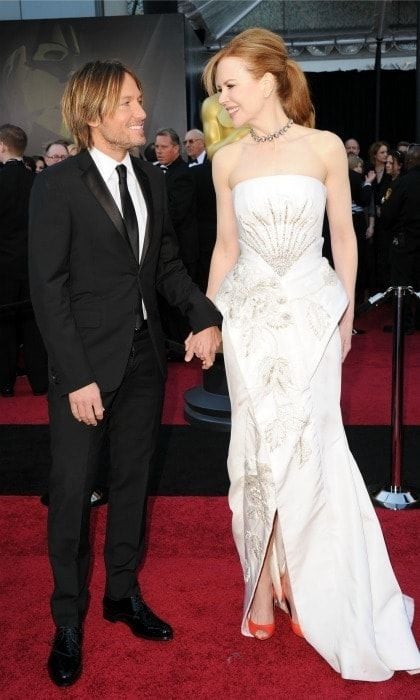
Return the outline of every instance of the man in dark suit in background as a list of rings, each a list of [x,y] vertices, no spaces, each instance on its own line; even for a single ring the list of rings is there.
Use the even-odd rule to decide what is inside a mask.
[[[169,214],[180,248],[180,257],[193,281],[197,281],[197,266],[199,254],[199,247],[196,216],[196,201],[193,177],[187,164],[180,155],[180,139],[177,133],[171,128],[166,128],[158,131],[155,137],[155,148],[157,159],[157,164],[164,171],[168,201]],[[181,345],[190,331],[189,325],[185,317],[176,309],[170,307],[164,299],[160,303],[160,311],[164,330],[166,338]],[[168,350],[168,359],[183,360],[184,350],[182,346],[179,352],[173,348]]]
[[[183,142],[188,159],[189,167],[194,167],[197,165],[201,165],[207,161],[207,154],[205,148],[204,133],[200,130],[195,128],[188,131],[185,135]]]
[[[201,289],[205,292],[207,287],[211,258],[216,239],[217,222],[216,211],[216,197],[212,177],[211,161],[207,159],[201,165],[199,164],[190,169],[194,181],[197,209],[197,216],[196,216],[199,247],[198,261],[197,266],[197,280]]]
[[[391,232],[392,241],[390,253],[391,273],[391,285],[396,286],[413,286],[416,292],[420,290],[420,144],[411,144],[407,151],[405,160],[406,174],[398,178],[393,186],[389,189],[382,206],[381,213],[382,224]],[[409,334],[414,332],[415,328],[420,329],[420,308],[417,299],[415,305],[415,310],[413,315],[411,296],[406,296],[404,302],[404,331]]]
[[[22,157],[27,144],[27,135],[20,127],[10,124],[0,125],[0,161],[3,165],[0,171],[0,305],[7,305],[29,300],[28,264],[28,215],[30,191],[35,177],[33,173],[25,167]],[[7,397],[13,396],[16,376],[19,332],[23,343],[25,368],[33,393],[37,395],[46,393],[48,384],[47,373],[47,358],[44,346],[31,309],[28,305],[22,308],[18,306],[0,312],[0,395]]]
[[[192,279],[196,280],[198,253],[198,242],[196,218],[196,205],[194,183],[189,167],[180,154],[180,140],[178,134],[171,128],[159,130],[155,137],[155,149],[158,163],[165,173],[168,198],[169,213],[180,247],[180,256]]]
[[[137,77],[119,62],[95,62],[84,65],[70,80],[63,96],[63,115],[81,152],[37,176],[31,199],[30,226],[30,275],[34,306],[47,349],[50,366],[49,400],[52,458],[49,487],[50,499],[48,526],[49,551],[55,584],[51,608],[57,628],[48,664],[51,679],[59,686],[72,685],[81,673],[82,624],[88,601],[90,495],[94,485],[98,452],[107,426],[110,444],[111,463],[108,515],[105,547],[106,581],[103,609],[105,620],[125,622],[136,636],[154,640],[170,640],[174,634],[169,624],[159,619],[144,602],[137,581],[137,568],[142,555],[149,466],[154,451],[161,414],[165,371],[164,340],[158,312],[157,291],[186,315],[193,330],[195,353],[202,359],[204,368],[211,366],[220,338],[220,313],[191,280],[181,262],[167,210],[164,177],[153,165],[130,157],[128,149],[144,144],[142,89]]]

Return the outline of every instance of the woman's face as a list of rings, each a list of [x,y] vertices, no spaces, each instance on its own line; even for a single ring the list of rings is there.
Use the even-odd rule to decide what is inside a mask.
[[[376,153],[375,158],[377,163],[380,164],[385,164],[388,156],[388,150],[386,145],[382,145],[378,150]]]
[[[231,117],[234,127],[239,127],[245,124],[252,124],[255,119],[259,114],[265,103],[263,91],[262,81],[254,78],[248,69],[244,61],[236,57],[230,56],[220,60],[216,73],[216,84],[219,97],[219,103],[224,107]]]
[[[36,160],[36,167],[35,172],[38,173],[42,172],[42,170],[46,168],[44,161],[42,160]]]
[[[392,176],[393,174],[394,160],[392,156],[390,155],[388,155],[386,161],[385,168],[386,166],[386,173]]]
[[[391,175],[393,179],[397,178],[400,174],[401,172],[402,166],[398,161],[397,159],[392,157],[393,156],[388,156],[387,161],[386,167],[387,169],[386,171]],[[391,160],[393,165],[389,166],[388,165],[388,161]],[[390,168],[388,171],[388,166]]]

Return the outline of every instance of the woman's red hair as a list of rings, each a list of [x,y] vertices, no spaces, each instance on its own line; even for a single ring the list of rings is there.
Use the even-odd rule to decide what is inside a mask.
[[[287,49],[283,39],[269,30],[254,28],[245,31],[235,37],[223,48],[216,53],[207,64],[203,73],[203,82],[209,95],[216,93],[216,73],[219,62],[224,58],[232,56],[242,59],[246,64],[248,69],[256,79],[261,79],[266,72],[270,73],[275,77],[277,92],[286,115],[297,124],[309,127],[314,127],[315,121],[314,109],[311,101],[307,82],[304,73],[296,62],[288,58]]]

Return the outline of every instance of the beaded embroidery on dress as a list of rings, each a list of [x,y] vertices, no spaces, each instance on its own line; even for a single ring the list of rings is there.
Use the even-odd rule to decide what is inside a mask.
[[[347,445],[340,412],[341,350],[337,325],[347,305],[347,296],[338,278],[322,255],[322,226],[325,207],[325,186],[313,177],[293,175],[277,175],[240,181],[233,192],[240,247],[240,258],[222,283],[215,302],[224,316],[223,335],[224,356],[232,409],[232,428],[228,462],[230,481],[229,501],[233,516],[233,533],[246,581],[242,633],[249,636],[247,617],[272,531],[276,527],[271,569],[279,600],[281,596],[280,578],[287,566],[300,625],[307,640],[344,678],[375,681],[389,679],[395,670],[414,670],[420,668],[420,657],[410,629],[413,615],[413,601],[402,595],[392,570],[376,516],[357,467]]]

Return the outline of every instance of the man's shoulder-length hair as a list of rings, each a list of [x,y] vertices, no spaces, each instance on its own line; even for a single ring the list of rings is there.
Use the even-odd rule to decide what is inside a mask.
[[[63,119],[66,127],[72,135],[79,150],[89,148],[92,144],[89,123],[101,120],[103,116],[114,113],[118,105],[123,81],[126,74],[132,77],[141,93],[143,89],[138,78],[132,70],[120,62],[115,60],[89,62],[73,74],[65,89],[61,103]]]

